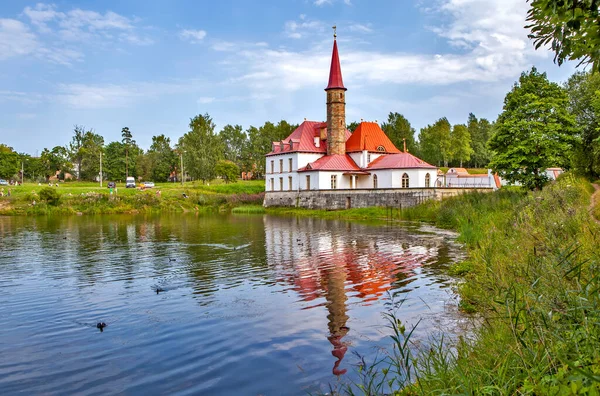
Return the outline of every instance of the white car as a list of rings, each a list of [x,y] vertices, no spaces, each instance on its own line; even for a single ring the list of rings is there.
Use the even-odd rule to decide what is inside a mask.
[[[155,184],[152,182],[145,182],[143,184],[145,189],[146,188],[151,188],[155,187]]]
[[[8,185],[8,182],[6,180],[2,179],[0,179],[0,185]]]

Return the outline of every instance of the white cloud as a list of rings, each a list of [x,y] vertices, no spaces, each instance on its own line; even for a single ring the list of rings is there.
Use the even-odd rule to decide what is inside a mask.
[[[370,33],[374,30],[371,28],[371,24],[366,24],[368,25],[357,23],[348,26],[348,30],[352,32],[365,33]]]
[[[322,6],[328,4],[326,5],[331,5],[337,0],[313,0],[315,1],[313,3],[317,6]],[[349,6],[351,6],[352,5],[351,0],[343,0],[343,3]]]
[[[204,85],[199,81],[193,80],[189,80],[184,82],[170,82],[166,83],[144,82],[125,84],[62,84],[58,86],[58,93],[52,97],[72,108],[85,109],[118,108],[131,105],[142,100],[156,99],[162,96],[175,95],[186,93],[197,92],[203,90]]]
[[[65,17],[64,13],[56,11],[56,6],[52,4],[50,5],[39,3],[33,8],[27,6],[23,12],[31,21],[41,32],[46,33],[51,31],[47,26],[47,22],[57,19],[61,19]]]
[[[352,41],[346,41],[339,46],[344,80],[347,86],[382,84],[402,84],[445,85],[468,82],[495,82],[515,78],[537,60],[548,55],[544,52],[535,52],[527,38],[527,31],[523,28],[528,5],[520,0],[439,0],[436,13],[450,23],[431,29],[439,36],[461,50],[437,54],[407,53],[357,49]],[[285,49],[249,49],[238,53],[240,63],[239,76],[232,78],[230,82],[242,82],[252,89],[273,92],[281,89],[296,90],[308,87],[315,87],[325,84],[329,68],[331,44],[324,48],[313,44],[308,51],[296,51]],[[321,22],[308,20],[302,15],[299,21],[288,21],[285,25],[285,33],[290,37],[299,38],[324,27]],[[354,24],[349,30],[367,32],[371,26]]]
[[[206,36],[207,35],[206,31],[202,30],[196,30],[184,29],[179,32],[179,37],[183,40],[188,41],[194,44],[197,43],[201,42]]]
[[[322,32],[324,29],[324,25],[322,22],[315,20],[307,20],[305,15],[303,13],[300,17],[300,21],[287,21],[284,26],[284,32],[287,36],[291,38],[298,39],[311,35]]]
[[[215,101],[215,98],[213,97],[201,97],[197,99],[197,103],[200,104],[207,104],[211,103]]]
[[[11,19],[0,19],[0,60],[7,59],[13,57],[31,54],[39,47],[39,43],[36,37],[25,24],[17,20]]]

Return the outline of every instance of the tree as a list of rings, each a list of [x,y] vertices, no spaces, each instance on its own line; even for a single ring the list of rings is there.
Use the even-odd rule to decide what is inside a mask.
[[[390,112],[388,116],[387,122],[382,124],[382,129],[395,146],[401,150],[403,150],[404,145],[404,141],[406,141],[406,147],[408,152],[416,153],[416,145],[414,136],[415,132],[414,128],[412,128],[410,123],[403,115],[396,112]]]
[[[453,160],[458,160],[460,163],[460,167],[463,167],[463,161],[468,161],[470,158],[473,151],[471,144],[471,137],[468,128],[464,124],[460,124],[453,127],[450,139],[451,145],[451,156]]]
[[[62,171],[63,175],[66,172],[71,170],[72,165],[69,161],[69,154],[68,150],[64,147],[60,146],[55,146],[52,150],[44,149],[41,154],[40,157],[44,176],[47,181],[51,176],[55,176],[57,171]]]
[[[84,153],[84,143],[85,127],[80,125],[74,125],[74,134],[72,140],[69,144],[68,149],[71,161],[75,164],[76,168],[76,174],[77,180],[80,180],[81,176],[82,165]]]
[[[217,175],[222,177],[226,182],[226,183],[235,182],[238,178],[240,174],[240,169],[234,162],[226,160],[221,160],[217,162],[215,167],[215,171]]]
[[[526,20],[531,23],[525,27],[532,30],[528,37],[534,40],[534,44],[537,49],[550,43],[555,55],[554,61],[560,65],[566,60],[580,60],[578,66],[582,64],[592,64],[595,71],[600,70],[600,29],[599,2],[595,0],[530,0],[531,5]]]
[[[82,157],[81,162],[80,175],[81,173],[81,179],[88,180],[95,180],[99,177],[100,169],[99,163],[100,157],[100,153],[102,153],[104,148],[104,138],[100,135],[94,133],[93,130],[85,132],[83,139],[83,144],[81,152]]]
[[[205,182],[214,179],[216,175],[215,168],[216,163],[222,156],[222,148],[220,138],[214,133],[215,125],[208,114],[194,116],[190,121],[190,131],[180,138],[178,146],[179,150],[183,151],[183,155],[185,170],[195,179],[199,179]]]
[[[578,172],[592,179],[600,178],[600,106],[600,74],[596,73],[584,73],[580,72],[572,75],[564,85],[569,98],[569,111],[574,115],[581,142],[581,144],[576,147],[573,159],[573,165]]]
[[[225,159],[233,162],[239,166],[241,165],[242,157],[242,152],[247,140],[247,136],[240,125],[226,125],[219,134],[223,147],[224,152],[223,154]]]
[[[255,173],[257,177],[263,177],[265,173],[265,155],[272,150],[272,142],[281,141],[290,135],[298,126],[290,124],[283,120],[276,125],[271,122],[267,122],[259,128],[250,127],[247,132],[249,142],[246,151],[245,165],[246,169]],[[246,168],[249,164],[250,168]]]
[[[119,180],[125,180],[126,176],[125,155],[125,145],[120,142],[110,142],[105,148],[105,154],[103,164],[103,172],[108,180],[118,181]]]
[[[421,129],[419,136],[419,141],[420,153],[423,159],[428,162],[440,165],[447,166],[450,159],[451,151],[451,144],[450,140],[451,132],[451,125],[445,117],[440,119],[433,124]]]
[[[349,124],[348,124],[347,128],[352,134],[360,124],[359,122],[354,121]]]
[[[122,143],[124,144],[125,152],[125,171],[126,177],[129,177],[129,155],[130,147],[135,144],[135,142],[132,138],[132,134],[129,129],[128,127],[124,127],[121,134],[122,138]]]
[[[523,72],[519,80],[505,97],[503,110],[498,119],[488,146],[494,152],[491,164],[492,170],[511,183],[517,182],[531,189],[540,189],[546,181],[544,170],[549,166],[568,167],[573,146],[577,141],[575,134],[575,119],[568,111],[568,98],[565,90],[556,84],[548,81],[545,73],[539,73],[535,67],[528,72]]]
[[[19,156],[12,148],[5,145],[0,146],[0,178],[7,179],[14,177],[20,170]]]
[[[163,134],[157,136],[153,136],[151,146],[146,155],[150,168],[150,178],[155,181],[167,181],[171,173],[177,166],[178,159],[176,154],[173,150],[170,139]]]
[[[492,125],[488,120],[483,118],[478,120],[476,116],[472,113],[470,113],[468,119],[467,127],[470,135],[473,152],[471,156],[470,162],[475,168],[488,165],[491,158],[491,154],[487,146],[492,133]]]

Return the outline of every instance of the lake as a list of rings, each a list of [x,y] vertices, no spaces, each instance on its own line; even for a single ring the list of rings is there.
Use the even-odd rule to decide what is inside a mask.
[[[91,394],[121,393],[129,394],[278,395],[307,395],[356,378],[360,354],[368,362],[393,346],[382,314],[396,306],[398,317],[409,326],[420,321],[413,339],[425,342],[431,337],[458,334],[464,319],[457,312],[457,298],[452,290],[453,280],[444,274],[448,265],[463,258],[463,248],[455,242],[455,234],[421,224],[367,224],[311,218],[280,217],[256,215],[228,215],[26,217],[0,217],[0,388],[3,394]],[[102,332],[95,326],[99,322],[107,323]]]

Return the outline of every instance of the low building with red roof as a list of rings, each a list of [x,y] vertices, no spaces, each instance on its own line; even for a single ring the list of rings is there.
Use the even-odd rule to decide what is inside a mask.
[[[334,35],[334,40],[328,86],[325,90],[327,95],[327,122],[304,120],[290,136],[278,142],[272,142],[271,151],[266,154],[266,191],[291,191],[349,189],[414,188],[425,188],[434,187],[437,176],[437,167],[427,163],[406,151],[399,150],[386,135],[377,122],[361,122],[352,135],[346,128],[345,111],[345,93],[338,51],[337,42]]]

